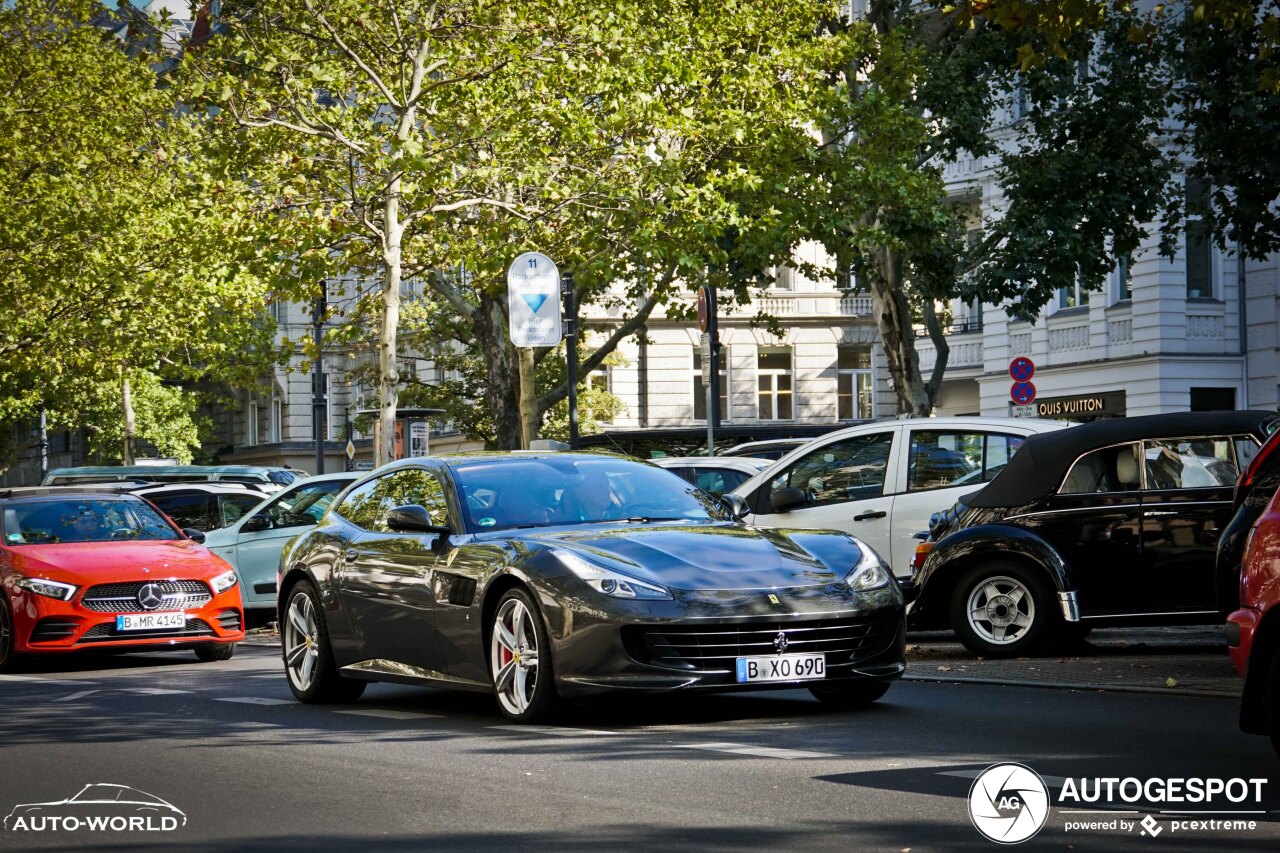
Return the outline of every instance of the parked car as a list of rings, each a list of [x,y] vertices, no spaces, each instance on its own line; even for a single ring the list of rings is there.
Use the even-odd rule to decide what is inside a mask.
[[[809,442],[812,438],[785,438],[741,443],[724,451],[719,455],[727,457],[740,457],[757,458],[767,460],[775,460],[783,457],[793,450]]]
[[[276,603],[277,577],[281,554],[288,541],[316,524],[343,489],[359,477],[355,472],[309,477],[255,505],[236,522],[209,533],[204,541],[207,548],[227,562],[237,572],[245,609],[273,609]]]
[[[916,543],[912,535],[927,528],[930,515],[951,505],[958,496],[993,478],[1030,435],[1067,428],[1066,422],[1036,419],[951,417],[873,422],[844,429],[813,440],[788,454],[733,491],[748,503],[747,522],[762,527],[837,529],[855,535],[883,555],[898,574],[906,578]]]
[[[1276,751],[1280,756],[1280,605],[1280,492],[1276,492],[1249,532],[1239,584],[1239,608],[1229,615],[1226,625],[1226,639],[1233,663],[1245,682],[1241,700],[1240,727],[1247,733],[1269,736]]]
[[[657,466],[599,453],[449,455],[392,463],[356,482],[315,527],[298,538],[283,558],[280,605],[284,662],[290,690],[302,702],[352,701],[371,680],[430,684],[495,693],[503,715],[522,723],[551,717],[560,698],[614,690],[675,692],[807,687],[819,700],[850,708],[874,702],[904,670],[903,604],[899,589],[875,552],[842,532],[759,531],[734,521],[722,503]]]
[[[235,571],[199,543],[203,533],[180,530],[144,499],[133,495],[62,488],[0,490],[0,671],[12,666],[19,656],[93,649],[190,648],[202,662],[230,659],[237,642],[243,639],[243,613]]]
[[[707,454],[707,431],[704,427],[669,427],[607,430],[601,433],[582,436],[578,448],[602,450],[648,460],[669,457],[701,456]],[[840,429],[850,423],[800,424],[755,422],[723,424],[715,430],[714,437],[717,457],[741,444],[774,439],[809,439]]]
[[[768,465],[768,460],[747,457],[671,457],[652,460],[657,465],[667,469],[712,495],[719,496],[731,491]]]
[[[1275,452],[1280,445],[1280,433],[1273,431],[1280,418],[1267,422],[1272,434],[1251,459],[1241,458],[1242,471],[1236,483],[1233,498],[1234,515],[1219,537],[1216,556],[1215,585],[1219,613],[1223,619],[1240,607],[1240,585],[1245,541],[1249,533],[1280,487],[1280,455]]]
[[[188,528],[207,533],[233,524],[267,497],[267,490],[251,488],[237,484],[208,482],[161,485],[151,484],[131,489],[132,493],[142,496],[155,505],[181,528]]]
[[[955,510],[940,514],[920,551],[926,555],[912,581],[912,626],[920,628],[951,627],[971,652],[990,657],[1021,654],[1055,633],[1080,636],[1099,624],[1191,624],[1217,621],[1213,561],[1218,534],[1232,516],[1232,490],[1240,471],[1240,459],[1253,457],[1264,436],[1268,412],[1204,412],[1159,415],[1100,421],[1030,438],[1003,470],[979,492],[965,496]]]
[[[263,485],[267,490],[277,490],[305,477],[306,473],[293,468],[240,465],[205,466],[195,465],[134,465],[130,466],[86,466],[51,469],[42,481],[42,485],[69,485],[132,480],[146,482],[166,483],[206,481]]]

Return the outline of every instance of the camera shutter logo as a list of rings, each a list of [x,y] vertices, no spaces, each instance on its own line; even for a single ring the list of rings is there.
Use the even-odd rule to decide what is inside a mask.
[[[1050,809],[1050,800],[1047,786],[1036,772],[1021,764],[1006,763],[993,765],[985,770],[976,778],[970,791],[968,806],[971,819],[976,829],[989,840],[1004,844],[1016,844],[1032,838],[1046,823]]]

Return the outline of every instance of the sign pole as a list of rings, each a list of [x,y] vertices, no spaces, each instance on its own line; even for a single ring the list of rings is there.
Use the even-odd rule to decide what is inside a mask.
[[[326,407],[325,378],[322,355],[324,315],[327,309],[327,282],[323,282],[321,294],[315,302],[313,314],[313,331],[316,354],[313,376],[314,387],[313,402],[313,426],[315,442],[315,474],[320,475],[325,474],[324,421]]]
[[[707,285],[708,293],[708,333],[710,337],[710,383],[708,387],[710,396],[707,408],[708,418],[708,456],[715,456],[714,433],[719,429],[721,416],[719,399],[720,385],[719,369],[720,355],[720,344],[718,334],[718,307],[717,292],[714,285]]]
[[[578,359],[577,350],[577,308],[574,287],[574,277],[572,272],[566,271],[562,277],[562,290],[564,301],[566,342],[567,346],[567,370],[569,417],[569,445],[572,450],[578,449],[579,437],[579,415],[578,411],[577,376]]]

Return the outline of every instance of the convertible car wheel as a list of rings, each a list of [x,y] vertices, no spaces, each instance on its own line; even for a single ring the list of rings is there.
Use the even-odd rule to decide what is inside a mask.
[[[282,650],[289,686],[296,698],[301,702],[319,704],[352,702],[359,698],[365,690],[366,682],[342,677],[338,671],[329,645],[327,628],[316,590],[310,583],[304,581],[291,588],[286,608],[282,636]]]
[[[985,657],[1009,657],[1024,653],[1035,645],[1052,617],[1050,598],[1039,578],[1017,564],[994,562],[981,566],[967,574],[956,587],[952,597],[951,617],[952,625],[962,643],[974,654]]]
[[[496,611],[490,634],[490,669],[499,706],[505,716],[521,723],[540,721],[550,717],[558,700],[553,679],[550,644],[545,627],[530,596],[521,589],[513,589],[503,596]]]
[[[847,684],[827,684],[810,686],[809,690],[813,696],[822,702],[836,708],[852,710],[869,706],[885,695],[890,685],[883,682],[858,682]]]

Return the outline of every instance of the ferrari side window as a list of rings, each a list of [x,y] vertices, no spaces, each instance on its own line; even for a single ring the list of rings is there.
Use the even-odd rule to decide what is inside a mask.
[[[367,482],[353,490],[345,497],[336,510],[338,514],[359,527],[370,530],[375,529],[382,509],[380,498],[374,491],[387,477],[386,476]]]
[[[386,512],[398,506],[413,505],[420,505],[428,511],[433,523],[444,526],[449,525],[448,512],[443,489],[439,481],[432,472],[424,469],[406,468],[395,472],[384,478],[386,485],[385,494],[389,502],[384,508],[379,522],[383,525],[378,529],[385,529]]]

